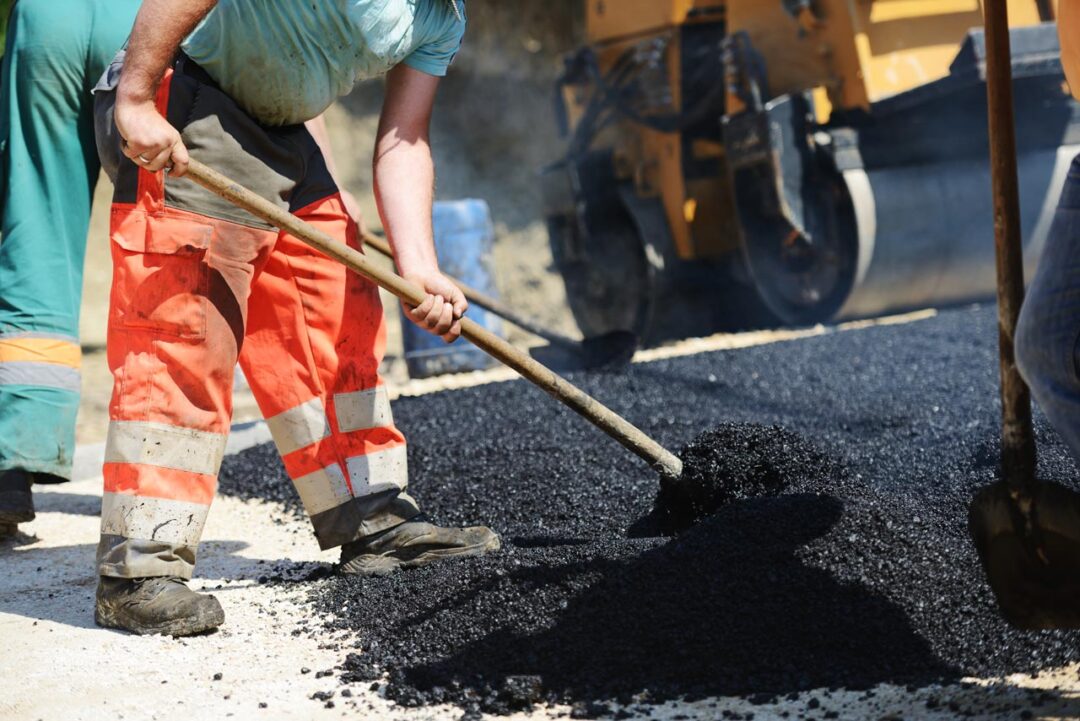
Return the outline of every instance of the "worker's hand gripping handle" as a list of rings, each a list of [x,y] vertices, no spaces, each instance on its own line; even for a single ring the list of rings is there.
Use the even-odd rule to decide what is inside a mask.
[[[475,345],[516,371],[583,416],[667,477],[678,478],[682,472],[681,460],[633,425],[528,355],[468,318],[463,318],[461,326],[463,336]],[[196,160],[191,159],[186,177],[276,227],[287,232],[324,254],[340,262],[390,292],[409,305],[418,306],[426,296],[423,290],[394,273],[375,264],[361,252],[347,246]]]

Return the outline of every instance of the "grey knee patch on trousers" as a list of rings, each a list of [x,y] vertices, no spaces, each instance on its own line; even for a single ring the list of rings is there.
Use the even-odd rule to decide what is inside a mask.
[[[396,486],[388,490],[353,499],[346,503],[326,511],[310,516],[321,550],[328,550],[399,525],[419,515],[420,511],[415,501]]]
[[[148,540],[126,538],[109,534],[102,534],[97,548],[97,563],[98,575],[119,578],[137,578],[157,576],[172,576],[188,579],[192,577],[197,555],[197,546],[172,544]]]

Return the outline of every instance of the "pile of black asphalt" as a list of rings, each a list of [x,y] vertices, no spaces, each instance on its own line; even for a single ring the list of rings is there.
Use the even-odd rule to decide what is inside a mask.
[[[489,525],[503,535],[504,549],[491,556],[414,570],[383,578],[340,578],[324,572],[309,581],[315,609],[309,632],[354,631],[355,642],[342,644],[338,683],[373,685],[404,706],[454,702],[468,713],[510,711],[543,702],[566,702],[595,715],[611,700],[645,706],[671,699],[737,695],[771,698],[817,688],[867,689],[881,683],[920,686],[962,678],[1035,671],[1080,660],[1080,633],[1011,630],[1000,618],[967,533],[968,504],[976,490],[997,478],[999,415],[994,308],[968,308],[906,325],[881,326],[782,343],[639,364],[620,374],[577,374],[571,379],[672,449],[681,449],[696,494],[689,502],[664,500],[657,475],[611,440],[524,381],[504,383],[396,401],[395,420],[408,436],[411,490],[435,522]],[[278,500],[302,512],[270,445],[227,458],[220,483],[223,493]],[[1060,440],[1037,414],[1040,477],[1073,485],[1078,471]]]

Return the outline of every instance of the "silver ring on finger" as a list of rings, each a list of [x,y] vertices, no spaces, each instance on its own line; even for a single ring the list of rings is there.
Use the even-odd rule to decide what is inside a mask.
[[[147,158],[142,154],[138,154],[137,156],[138,160],[142,162],[144,164],[148,164],[153,161],[150,161],[152,160]]]

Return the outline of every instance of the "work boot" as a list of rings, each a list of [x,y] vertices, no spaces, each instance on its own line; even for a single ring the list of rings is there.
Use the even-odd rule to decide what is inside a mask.
[[[8,525],[29,522],[35,519],[31,488],[33,481],[33,474],[21,469],[16,468],[0,472],[0,525]]]
[[[477,556],[498,550],[501,545],[499,537],[487,527],[443,528],[429,523],[421,516],[384,531],[346,544],[342,548],[338,573],[345,575],[386,575],[402,567],[417,567],[445,559]]]
[[[95,622],[102,627],[122,629],[140,635],[188,636],[212,630],[224,623],[224,611],[214,596],[195,592],[188,588],[185,580],[177,577],[154,577],[127,579],[100,576],[97,590]]]

